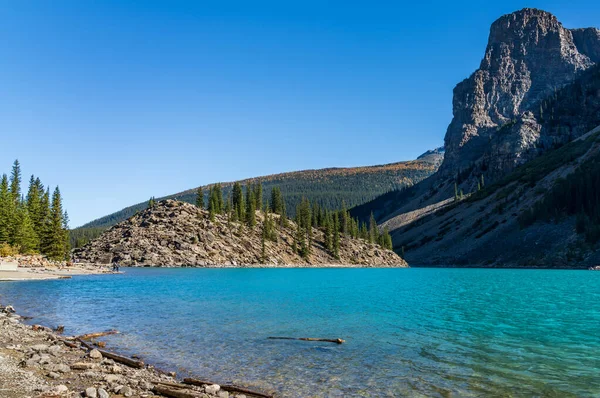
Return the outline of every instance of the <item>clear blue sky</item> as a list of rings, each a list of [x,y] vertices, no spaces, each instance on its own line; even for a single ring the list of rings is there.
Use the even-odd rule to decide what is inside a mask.
[[[400,2],[296,1],[259,2],[159,1],[5,1],[0,8],[0,54],[0,172],[8,172],[15,157],[21,161],[26,181],[33,172],[49,185],[60,185],[73,227],[153,196],[161,196],[207,183],[308,168],[380,164],[410,159],[431,148],[440,146],[451,115],[452,88],[478,66],[486,44],[490,24],[501,15],[525,7],[538,7],[554,13],[568,27],[600,26],[600,1],[423,1],[404,4]]]

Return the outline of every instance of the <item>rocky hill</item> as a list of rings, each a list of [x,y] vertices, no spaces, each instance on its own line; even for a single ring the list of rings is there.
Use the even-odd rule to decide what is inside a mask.
[[[433,174],[439,167],[443,158],[443,150],[438,149],[426,152],[416,160],[374,166],[343,168],[332,168],[291,172],[252,178],[239,181],[242,185],[260,182],[263,186],[264,192],[268,195],[272,187],[277,186],[281,189],[288,212],[288,216],[294,216],[296,205],[305,197],[325,208],[332,210],[341,208],[343,200],[348,208],[368,201],[386,192],[413,185]],[[97,236],[105,229],[126,219],[146,208],[147,202],[141,202],[88,223],[74,230],[72,236],[88,240]],[[174,199],[195,204],[197,187],[185,191],[163,197],[157,200]],[[230,194],[234,182],[221,183],[224,195]],[[206,196],[211,185],[206,185],[202,187]]]
[[[125,266],[254,266],[263,264],[267,266],[333,266],[338,265],[376,267],[407,267],[406,262],[393,252],[362,240],[342,236],[340,244],[340,259],[336,259],[324,246],[324,235],[319,229],[313,229],[314,238],[311,247],[311,253],[308,259],[303,258],[293,251],[295,225],[291,220],[288,227],[279,227],[275,229],[276,241],[266,240],[265,245],[265,258],[263,258],[262,241],[262,225],[264,218],[261,212],[257,212],[258,224],[253,228],[243,226],[236,222],[228,222],[226,216],[216,215],[215,221],[210,221],[208,212],[188,203],[172,200],[164,200],[105,231],[100,237],[73,252],[73,259],[80,262],[93,263],[104,263],[116,261]]]

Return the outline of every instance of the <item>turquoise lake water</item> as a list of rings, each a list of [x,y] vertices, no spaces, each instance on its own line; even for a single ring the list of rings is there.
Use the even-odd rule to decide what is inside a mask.
[[[139,356],[159,367],[220,382],[232,382],[276,392],[285,397],[418,396],[462,397],[477,396],[532,396],[565,397],[600,396],[600,272],[531,270],[439,269],[125,269],[125,275],[76,277],[70,280],[0,283],[0,302],[13,304],[20,314],[35,317],[29,322],[49,325],[65,324],[67,335],[116,328],[123,333],[106,338],[108,347]],[[344,345],[297,341],[269,340],[269,336],[344,338]]]

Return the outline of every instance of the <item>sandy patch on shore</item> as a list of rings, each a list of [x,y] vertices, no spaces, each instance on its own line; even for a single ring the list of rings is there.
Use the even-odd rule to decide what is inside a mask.
[[[71,267],[55,268],[21,267],[20,267],[15,271],[0,271],[0,281],[15,281],[38,280],[65,279],[71,278],[72,276],[79,275],[113,274],[112,270],[109,268],[97,266],[69,266]]]

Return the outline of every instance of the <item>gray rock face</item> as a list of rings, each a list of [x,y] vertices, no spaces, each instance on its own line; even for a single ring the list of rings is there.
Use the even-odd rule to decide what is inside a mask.
[[[575,29],[571,30],[573,37],[574,42],[579,52],[589,57],[591,61],[596,63],[600,62],[600,30],[596,28],[584,28],[580,29]]]
[[[443,175],[450,176],[485,158],[492,171],[505,171],[532,158],[539,138],[541,129],[534,114],[539,108],[539,103],[560,88],[572,81],[578,74],[594,65],[600,54],[600,42],[597,29],[568,30],[549,12],[527,8],[500,18],[492,24],[485,54],[478,70],[455,87],[453,101],[453,119],[448,128],[445,138],[445,158],[440,170]]]

